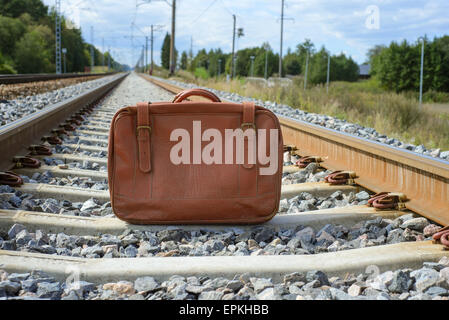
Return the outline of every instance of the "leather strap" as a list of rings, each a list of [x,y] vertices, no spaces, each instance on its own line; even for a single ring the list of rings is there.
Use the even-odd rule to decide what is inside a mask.
[[[175,103],[179,103],[191,96],[200,96],[208,99],[212,101],[213,102],[221,102],[221,100],[213,93],[209,91],[202,89],[196,88],[194,89],[190,89],[182,91],[175,96],[172,102]]]
[[[258,184],[257,180],[258,172],[256,165],[244,162],[240,171],[240,196],[247,197],[253,197],[257,195],[257,190]],[[255,123],[255,104],[252,102],[243,102],[243,112],[241,128],[244,132],[247,129],[254,129],[255,137],[255,143],[257,148],[257,135]],[[244,156],[249,158],[249,140],[248,143],[245,143],[246,146]],[[253,150],[256,152],[255,157],[257,162],[257,151]]]
[[[244,131],[249,128],[250,128],[254,129],[255,133],[256,134],[255,117],[255,104],[252,102],[243,102],[243,112],[241,128]],[[243,167],[247,169],[250,169],[254,167],[254,164],[245,163],[244,162]],[[246,148],[245,156],[246,155],[248,155],[248,159],[249,157],[248,148]],[[254,137],[256,138],[258,136],[257,135]]]
[[[151,147],[151,133],[150,112],[149,106],[150,102],[137,103],[137,125],[136,132],[138,144],[139,156],[139,167],[142,172],[147,173],[151,171],[151,153],[150,155]]]
[[[248,124],[250,123],[255,125],[254,119],[255,117],[255,104],[252,102],[243,102],[243,116],[242,125],[244,124]]]

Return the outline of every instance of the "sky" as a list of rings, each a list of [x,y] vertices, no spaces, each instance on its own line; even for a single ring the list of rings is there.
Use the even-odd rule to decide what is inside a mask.
[[[401,41],[405,39],[412,42],[425,35],[431,38],[449,33],[449,0],[285,0],[284,15],[283,54],[305,40],[310,38],[318,50],[323,45],[333,54],[345,53],[360,64],[366,61],[366,52],[372,47],[379,44],[387,45],[392,41]],[[191,44],[195,54],[201,48],[211,49],[220,48],[225,52],[231,52],[232,44],[233,19],[232,14],[236,14],[237,28],[244,28],[244,36],[236,40],[236,49],[258,46],[267,41],[276,53],[280,50],[281,7],[282,0],[176,0],[176,22],[175,45],[179,52],[190,50]],[[91,27],[93,27],[93,43],[101,51],[110,49],[114,58],[120,62],[134,66],[140,56],[145,37],[150,35],[150,24],[157,26],[158,31],[154,33],[154,61],[160,65],[160,51],[165,33],[171,31],[171,4],[173,0],[61,0],[61,10],[64,15],[73,21],[74,25],[81,28],[84,39],[91,44]],[[53,7],[55,0],[43,0],[46,5]]]

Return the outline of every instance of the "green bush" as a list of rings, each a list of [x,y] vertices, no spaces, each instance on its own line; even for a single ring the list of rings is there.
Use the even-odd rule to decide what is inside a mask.
[[[50,62],[51,56],[46,47],[46,43],[44,33],[36,29],[25,34],[19,41],[16,46],[15,56],[18,70],[21,73],[40,73],[51,72],[50,67]],[[48,27],[41,26],[44,29],[48,29]]]
[[[0,74],[16,74],[17,72],[13,67],[7,64],[0,64]]]
[[[207,70],[205,68],[201,67],[202,68],[196,68],[194,74],[196,78],[200,78],[205,80],[209,78],[209,76]]]

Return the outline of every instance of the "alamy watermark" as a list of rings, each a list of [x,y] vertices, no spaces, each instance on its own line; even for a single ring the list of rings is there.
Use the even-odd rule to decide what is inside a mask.
[[[370,5],[365,9],[365,13],[367,17],[365,21],[365,25],[367,29],[376,29],[376,30],[380,29],[380,10],[378,6],[374,5]]]
[[[80,268],[74,265],[70,265],[66,267],[65,272],[68,275],[65,282],[65,287],[67,291],[74,290],[79,290],[80,288],[80,277],[81,273]]]
[[[170,141],[179,142],[170,149],[170,159],[173,164],[178,165],[183,164],[242,164],[255,165],[257,162],[265,167],[259,167],[259,175],[272,175],[276,173],[279,165],[278,160],[279,155],[278,150],[278,142],[279,134],[278,129],[270,129],[268,133],[266,129],[258,129],[257,131],[252,127],[248,127],[233,129],[225,129],[225,135],[224,140],[220,130],[211,128],[207,129],[202,132],[201,125],[201,121],[193,121],[192,140],[189,132],[185,129],[179,128],[172,131],[170,135]],[[269,136],[269,155],[266,154],[267,146],[267,133]],[[203,148],[202,147],[202,142],[211,142]],[[248,157],[245,163],[245,153]],[[223,152],[224,154],[224,163],[223,162]]]

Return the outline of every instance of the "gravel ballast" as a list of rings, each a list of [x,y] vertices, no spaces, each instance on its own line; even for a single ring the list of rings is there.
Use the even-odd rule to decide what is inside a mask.
[[[80,236],[61,233],[56,234],[52,233],[47,234],[41,230],[28,230],[22,224],[14,224],[6,234],[0,236],[0,249],[63,255],[67,256],[91,258],[117,258],[189,256],[248,256],[271,255],[304,255],[338,251],[411,241],[430,240],[432,235],[438,231],[438,227],[432,224],[425,218],[415,218],[413,214],[407,214],[393,220],[379,218],[358,223],[350,227],[334,224],[328,224],[318,230],[302,225],[276,230],[267,226],[255,226],[247,231],[236,227],[221,231],[213,231],[203,228],[192,231],[186,231],[180,228],[174,228],[158,231],[141,231],[128,229],[118,236],[107,234],[96,236]],[[112,212],[109,203],[101,205],[89,200],[80,207],[76,204],[81,215],[84,211],[96,212],[100,214]]]
[[[33,113],[51,105],[79,95],[85,91],[99,86],[114,78],[121,76],[119,75],[113,75],[93,80],[79,83],[55,90],[35,95],[32,95],[15,99],[7,100],[3,100],[0,103],[0,126],[17,120],[25,116]]]
[[[237,274],[231,279],[219,277],[215,278],[193,276],[189,277],[174,275],[165,281],[158,281],[149,275],[130,281],[123,280],[116,282],[96,284],[78,279],[69,279],[64,282],[58,282],[52,276],[40,271],[34,271],[27,273],[8,273],[0,269],[0,300],[33,300],[37,299],[52,300],[204,300],[449,300],[449,258],[445,257],[438,262],[425,262],[421,269],[402,269],[378,273],[374,268],[358,275],[348,274],[344,278],[331,277],[319,270],[313,270],[303,273],[296,272],[284,276],[281,282],[274,282],[268,278],[254,277],[249,274]]]

